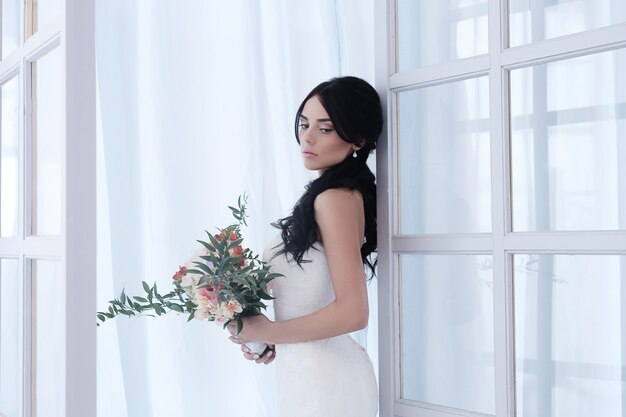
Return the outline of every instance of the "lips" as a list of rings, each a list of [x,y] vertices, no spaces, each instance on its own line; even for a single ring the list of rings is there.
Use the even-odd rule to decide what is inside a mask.
[[[318,155],[314,153],[309,151],[304,151],[302,152],[303,156],[308,157],[313,157]]]

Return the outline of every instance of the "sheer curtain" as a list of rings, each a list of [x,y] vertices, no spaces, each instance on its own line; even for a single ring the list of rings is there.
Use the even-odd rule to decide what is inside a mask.
[[[356,75],[373,82],[374,68],[372,0],[268,1],[146,1],[98,0],[97,5],[97,52],[99,104],[98,172],[98,302],[101,309],[125,287],[129,294],[141,293],[141,280],[155,281],[165,289],[176,269],[196,248],[205,231],[231,222],[227,204],[234,204],[238,195],[245,191],[249,196],[250,227],[245,230],[246,242],[257,254],[274,233],[269,223],[287,214],[314,173],[305,171],[292,131],[294,113],[303,96],[319,82],[336,75]],[[237,346],[230,343],[221,327],[205,322],[187,323],[183,315],[155,319],[147,318],[121,319],[101,325],[98,330],[98,416],[103,417],[137,417],[272,416],[272,366],[260,366],[243,360]],[[375,284],[370,286],[371,301],[370,332],[356,336],[369,345],[372,360],[377,361]]]

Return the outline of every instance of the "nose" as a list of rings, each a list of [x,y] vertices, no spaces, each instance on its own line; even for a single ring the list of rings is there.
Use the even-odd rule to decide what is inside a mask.
[[[301,141],[302,141],[305,143],[311,144],[311,139],[309,133],[308,135],[308,131],[304,131],[306,132],[302,132],[300,136]]]

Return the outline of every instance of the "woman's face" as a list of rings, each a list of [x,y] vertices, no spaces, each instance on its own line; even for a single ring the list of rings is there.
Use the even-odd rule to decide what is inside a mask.
[[[312,96],[305,104],[300,117],[299,124],[299,139],[305,167],[310,170],[318,170],[321,176],[324,170],[341,162],[358,147],[341,139],[335,130],[332,122],[317,96]]]

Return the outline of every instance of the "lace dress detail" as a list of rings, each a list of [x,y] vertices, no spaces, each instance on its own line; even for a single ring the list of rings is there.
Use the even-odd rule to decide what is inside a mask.
[[[378,409],[378,391],[374,371],[367,352],[348,334],[307,342],[283,344],[277,346],[276,364],[278,407],[280,417],[375,417]],[[278,235],[265,249],[262,258],[272,266],[272,271],[285,275],[274,280],[274,308],[277,321],[286,320],[310,314],[328,305],[335,298],[323,246],[318,242],[304,254],[303,259],[312,261],[302,263],[302,268],[285,255],[273,256],[276,251],[275,246],[283,243]]]

